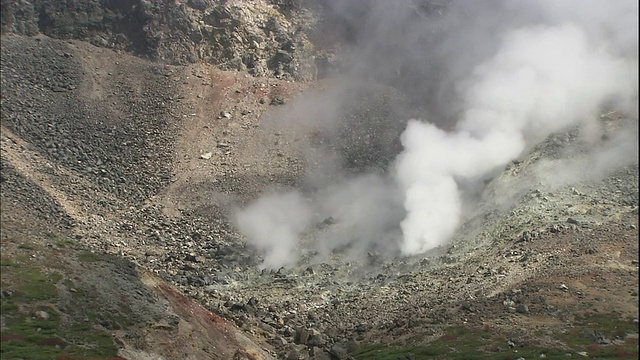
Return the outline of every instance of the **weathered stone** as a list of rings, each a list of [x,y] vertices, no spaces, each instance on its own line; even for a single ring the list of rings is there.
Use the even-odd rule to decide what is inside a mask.
[[[285,104],[285,100],[282,96],[278,95],[277,95],[273,97],[270,102],[270,105],[281,105]]]
[[[50,317],[49,313],[46,313],[48,312],[42,310],[38,310],[33,313],[33,316],[39,319],[44,320],[48,320]]]
[[[341,344],[334,344],[331,348],[330,353],[332,356],[339,360],[346,359],[348,355],[347,349],[345,345]]]
[[[299,345],[291,344],[287,353],[286,358],[288,360],[305,360],[309,359],[309,357],[306,346],[302,345]]]
[[[297,344],[306,344],[309,339],[311,332],[310,330],[304,328],[300,328],[296,333],[296,335],[295,339]]]
[[[527,305],[525,304],[518,304],[516,307],[516,312],[523,314],[529,314],[529,309]]]
[[[318,330],[312,329],[309,337],[306,343],[309,347],[310,346],[324,347],[328,342],[327,336],[319,332]]]
[[[331,358],[330,354],[326,351],[319,347],[312,347],[311,352],[311,359],[314,360],[331,360]]]

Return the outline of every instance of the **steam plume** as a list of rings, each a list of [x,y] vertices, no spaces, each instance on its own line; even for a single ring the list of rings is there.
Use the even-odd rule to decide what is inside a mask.
[[[410,255],[423,253],[449,240],[460,225],[467,185],[477,184],[551,134],[572,127],[580,128],[585,141],[597,142],[602,134],[598,116],[606,107],[621,110],[635,117],[633,127],[637,129],[638,63],[638,2],[633,0],[609,2],[596,1],[453,1],[446,8],[428,1],[397,2],[381,1],[342,1],[326,1],[328,31],[346,30],[343,35],[350,46],[342,67],[350,76],[399,91],[406,96],[406,113],[416,114],[397,135],[403,146],[393,162],[386,164],[386,170],[362,168],[347,170],[335,148],[349,148],[339,143],[341,129],[378,128],[384,127],[384,131],[359,134],[344,139],[368,139],[375,133],[394,134],[398,111],[382,121],[367,122],[370,116],[364,114],[354,125],[340,119],[344,108],[359,98],[343,87],[296,100],[288,110],[297,116],[283,116],[275,121],[282,128],[305,133],[311,128],[329,134],[334,143],[316,153],[329,155],[332,160],[329,167],[311,167],[309,172],[314,191],[304,196],[315,199],[312,206],[299,194],[271,195],[260,199],[238,215],[240,228],[257,247],[265,252],[265,267],[291,266],[300,245],[297,236],[325,218],[333,218],[336,224],[321,232],[320,240],[311,247],[325,254],[347,245],[363,251],[372,247]],[[587,158],[540,165],[535,176],[543,176],[545,171],[555,171],[556,186],[569,182],[586,173],[595,178],[625,163],[637,163],[638,157],[627,152],[638,148],[637,130],[633,134],[621,132],[613,142],[595,147]],[[304,116],[308,109],[331,109]]]
[[[421,253],[447,240],[457,228],[461,209],[460,196],[456,182],[457,178],[468,179],[481,176],[517,157],[529,145],[542,137],[571,125],[592,121],[605,100],[624,97],[635,86],[629,76],[632,64],[613,57],[604,50],[588,43],[584,32],[573,24],[554,27],[535,26],[514,31],[506,36],[500,49],[493,59],[476,67],[472,77],[463,84],[462,93],[466,110],[453,133],[446,133],[432,125],[413,121],[403,135],[404,153],[400,155],[397,168],[398,179],[406,193],[405,206],[408,215],[402,222],[403,235],[402,250],[405,254]]]
[[[299,234],[306,228],[311,217],[311,210],[302,196],[296,192],[264,196],[238,213],[236,217],[238,226],[246,235],[257,249],[265,254],[264,260],[261,267],[270,269],[294,265],[298,259],[297,245]]]

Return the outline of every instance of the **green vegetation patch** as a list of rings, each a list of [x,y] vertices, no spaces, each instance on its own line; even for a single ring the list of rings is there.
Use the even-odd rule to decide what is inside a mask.
[[[69,326],[67,316],[57,310],[59,299],[57,284],[69,284],[57,271],[49,273],[27,265],[22,261],[2,258],[2,283],[3,295],[0,304],[3,326],[0,336],[0,358],[4,360],[19,359],[45,360],[67,358],[74,359],[85,358],[100,359],[117,357],[117,349],[110,334],[89,323],[78,326]]]
[[[46,240],[48,240],[57,246],[61,248],[69,248],[76,249],[78,245],[74,242],[65,237],[55,233],[51,232],[45,232],[44,231],[43,236]]]
[[[490,328],[475,328],[463,326],[453,326],[445,329],[444,334],[435,340],[428,343],[420,343],[424,336],[420,334],[415,335],[406,343],[378,344],[365,346],[355,351],[352,355],[357,359],[369,359],[396,360],[400,358],[431,359],[485,359],[508,360],[522,357],[526,359],[533,358],[539,358],[542,353],[546,359],[567,359],[567,350],[542,348],[532,343],[514,344],[510,346],[505,336],[493,333]]]
[[[44,273],[38,268],[23,266],[13,263],[10,269],[6,269],[3,275],[3,286],[11,286],[13,291],[11,301],[16,302],[45,301],[57,297],[57,292],[56,283],[62,279],[61,275],[57,273]]]
[[[98,262],[103,260],[102,256],[101,255],[86,251],[83,251],[79,253],[78,258],[80,261],[87,262]]]
[[[513,357],[514,351],[506,351],[502,354],[498,354],[485,351],[484,348],[492,344],[491,335],[489,331],[482,329],[471,328],[460,326],[456,326],[445,329],[444,334],[437,339],[426,344],[421,344],[422,340],[426,337],[422,334],[413,335],[406,343],[379,344],[365,346],[354,352],[353,356],[357,359],[391,359],[396,360],[404,356],[412,356],[416,358],[451,359],[508,359]]]
[[[603,358],[638,358],[638,341],[637,337],[638,329],[638,324],[633,322],[633,319],[623,317],[618,313],[595,313],[587,312],[580,316],[576,316],[572,329],[566,332],[559,337],[567,346],[578,351],[587,353],[590,357]],[[636,334],[636,337],[628,338],[629,334]]]
[[[0,267],[5,268],[5,267],[7,268],[15,266],[17,266],[17,264],[15,261],[5,258],[1,258],[0,261]]]
[[[76,248],[77,246],[76,247],[77,244],[70,240],[66,239],[57,239],[59,240],[55,240],[54,243],[55,245],[61,248]]]
[[[352,355],[357,359],[363,360],[367,359],[396,360],[400,358],[461,359],[488,359],[504,360],[520,358],[539,358],[542,354],[547,359],[566,359],[570,356],[574,357],[586,354],[590,357],[601,358],[638,358],[637,346],[638,342],[637,338],[629,339],[621,343],[606,345],[597,345],[581,339],[579,334],[581,329],[566,335],[567,348],[550,348],[543,346],[536,340],[528,340],[517,342],[510,342],[505,335],[494,333],[489,327],[484,329],[459,326],[453,326],[445,329],[444,334],[433,341],[426,342],[424,334],[416,334],[406,341],[386,344],[372,344],[363,346],[355,351]],[[610,334],[618,333],[619,340],[627,334],[637,332],[637,326],[630,321],[612,322],[610,317],[604,316],[598,316],[583,320],[595,326],[601,325],[608,329]]]
[[[23,243],[19,245],[18,248],[26,250],[34,250],[35,248],[34,244],[30,243]]]
[[[61,336],[61,318],[52,307],[38,307],[34,308],[28,305],[23,305],[19,311],[12,311],[6,318],[5,329],[0,336],[1,345],[0,350],[0,358],[5,359],[32,359],[36,360],[55,359],[65,355],[77,358],[107,358],[117,356],[117,350],[110,335],[102,331],[94,329],[88,326],[82,328],[82,341],[71,343],[65,340],[66,336]],[[39,315],[38,311],[42,311],[46,318]]]

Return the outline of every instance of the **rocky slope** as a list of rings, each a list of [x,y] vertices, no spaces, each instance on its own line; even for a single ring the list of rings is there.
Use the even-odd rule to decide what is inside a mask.
[[[409,99],[395,88],[352,81],[293,82],[289,79],[314,79],[317,71],[291,65],[305,60],[307,30],[291,35],[297,21],[309,25],[299,4],[254,2],[252,8],[202,1],[172,2],[136,2],[129,10],[108,2],[78,2],[73,26],[64,28],[66,12],[55,9],[57,2],[3,2],[2,73],[2,358],[104,358],[151,359],[160,358],[225,359],[468,358],[472,355],[490,358],[638,357],[638,166],[632,162],[601,178],[584,176],[567,183],[539,170],[570,152],[578,159],[592,147],[614,141],[621,125],[637,123],[637,114],[604,113],[600,120],[606,135],[595,144],[583,142],[574,129],[552,135],[495,175],[477,195],[482,206],[469,214],[453,241],[420,257],[389,257],[373,252],[361,257],[350,257],[347,248],[319,261],[307,253],[296,268],[260,272],[258,254],[246,244],[231,220],[233,211],[267,190],[309,185],[307,171],[326,153],[339,157],[350,171],[384,168],[398,150],[397,138],[405,124],[384,122],[389,118],[407,118],[414,114],[399,113]],[[295,114],[306,97],[320,98],[338,88],[358,99],[345,108],[335,109],[338,125],[334,134],[313,127],[289,128],[277,120]],[[267,60],[296,36],[295,57],[274,67]],[[245,50],[259,55],[254,68],[233,63]],[[132,39],[139,29],[124,29],[131,16],[139,16],[145,39]],[[177,24],[160,31],[159,26],[186,19],[195,20],[197,30]],[[194,41],[210,26],[218,32],[217,40]],[[264,38],[258,50],[243,43],[256,34]],[[268,30],[266,13],[276,19],[281,30]],[[309,114],[326,115],[327,109],[306,108]],[[313,241],[318,234],[311,231],[304,240]],[[153,62],[118,50],[151,57]],[[340,227],[328,220],[323,227]]]
[[[98,46],[129,52],[168,64],[213,63],[226,70],[244,70],[256,76],[271,76],[310,80],[315,78],[319,72],[326,72],[330,56],[322,49],[315,48],[309,39],[317,29],[317,17],[311,11],[294,1],[226,1],[222,2],[206,0],[172,1],[136,1],[123,3],[115,1],[88,0],[65,3],[53,1],[2,1],[2,33],[11,32],[31,36],[41,33],[52,37],[64,39],[80,39]]]

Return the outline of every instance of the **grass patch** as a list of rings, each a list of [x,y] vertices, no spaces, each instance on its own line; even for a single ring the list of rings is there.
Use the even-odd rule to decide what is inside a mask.
[[[97,262],[102,261],[102,256],[99,256],[101,255],[86,251],[83,251],[78,254],[78,260],[85,262]]]
[[[64,237],[52,232],[44,232],[43,235],[44,238],[57,246],[61,248],[69,248],[76,249],[78,244],[74,242],[65,237]]]
[[[590,357],[603,358],[638,358],[638,343],[637,339],[620,343],[612,344],[612,340],[625,340],[628,334],[638,333],[638,325],[634,324],[631,319],[623,319],[619,313],[593,313],[587,312],[580,316],[576,316],[572,329],[559,337],[567,346],[577,351],[583,351],[588,353]]]
[[[108,357],[117,357],[117,349],[111,335],[105,332],[98,330],[94,330],[85,334],[83,346],[75,346],[69,349],[66,354],[85,358]]]
[[[117,356],[117,349],[112,338],[108,333],[88,327],[83,329],[82,338],[72,343],[65,340],[60,334],[60,318],[51,318],[47,320],[32,320],[28,317],[16,317],[14,321],[2,335],[2,345],[0,349],[0,358],[5,359],[26,359],[43,360],[56,359],[65,355],[71,358],[96,359],[112,358]]]
[[[27,264],[31,262],[31,258],[27,254],[19,253],[20,254],[16,254],[15,257],[14,261],[17,265],[26,264]]]
[[[8,259],[0,259],[0,267],[11,267],[19,265],[14,261],[9,259]]]
[[[55,240],[54,243],[55,245],[62,248],[74,248],[76,247],[76,243],[73,242],[73,241],[66,239]]]
[[[638,358],[637,342],[627,341],[624,345],[588,346],[583,343],[570,345],[569,350],[561,348],[549,348],[542,346],[535,340],[522,342],[512,347],[508,345],[506,337],[493,334],[490,329],[472,328],[460,326],[454,326],[445,329],[443,335],[427,344],[422,341],[426,337],[422,334],[417,334],[404,343],[377,344],[365,345],[355,351],[352,355],[358,360],[394,360],[405,357],[420,359],[424,358],[435,359],[460,359],[513,360],[521,357],[527,359],[540,358],[542,353],[546,359],[552,360],[573,357],[581,357],[578,352],[587,352],[589,357],[613,359],[622,358]],[[606,318],[592,319],[593,323],[608,324],[619,331],[635,332],[628,326],[634,326],[630,321],[623,325],[612,323]]]
[[[9,299],[2,302],[2,311],[5,322],[5,328],[1,336],[0,358],[5,359],[54,359],[63,349],[64,341],[57,336],[60,321],[60,317],[54,309],[48,306],[40,306],[33,303],[19,301],[27,299],[13,296]],[[43,311],[47,313],[47,318],[39,317],[35,311]],[[21,289],[21,293],[25,292]]]
[[[586,352],[589,358],[608,359],[638,359],[638,339],[627,335],[638,333],[638,325],[633,323],[632,319],[624,319],[618,314],[596,314],[586,313],[582,316],[577,317],[573,329],[567,333],[559,335],[559,339],[565,343],[566,347],[550,348],[543,346],[535,339],[522,338],[517,343],[509,342],[506,334],[495,333],[490,327],[478,328],[455,326],[446,328],[443,335],[428,343],[424,334],[417,333],[406,341],[387,344],[372,344],[363,346],[350,354],[358,360],[372,359],[393,360],[409,356],[418,359],[428,358],[433,359],[488,359],[504,360],[521,358],[530,359],[540,358],[543,353],[546,359],[566,359],[570,357],[582,357],[579,353]]]
[[[24,266],[17,262],[3,261],[3,288],[11,289],[12,293],[0,302],[0,309],[3,319],[3,329],[1,334],[0,359],[27,359],[42,360],[57,359],[65,356],[75,359],[103,359],[117,357],[117,348],[110,334],[88,323],[80,325],[65,323],[56,309],[59,299],[56,283],[65,283],[69,280],[63,280],[63,276],[56,272],[47,273],[37,268]],[[81,309],[82,313],[88,310],[91,315],[91,309]]]
[[[44,301],[58,296],[56,283],[62,279],[61,275],[57,273],[44,273],[39,269],[31,267],[22,267],[15,264],[3,277],[3,282],[10,286],[14,292],[11,301],[20,301],[24,302],[39,301]]]
[[[35,248],[33,244],[29,243],[23,243],[18,246],[19,249],[30,250],[35,250]]]
[[[369,345],[356,350],[353,355],[357,359],[368,359],[395,360],[403,356],[413,355],[416,358],[468,359],[472,358],[485,359],[498,359],[495,354],[482,353],[481,348],[489,344],[489,334],[483,330],[456,326],[445,329],[444,334],[439,338],[427,344],[419,344],[425,335],[417,334],[408,340],[407,343],[381,344]]]
[[[48,239],[56,241],[55,240],[59,239],[59,236],[55,233],[47,231],[45,231],[44,233],[43,231],[43,236]]]

